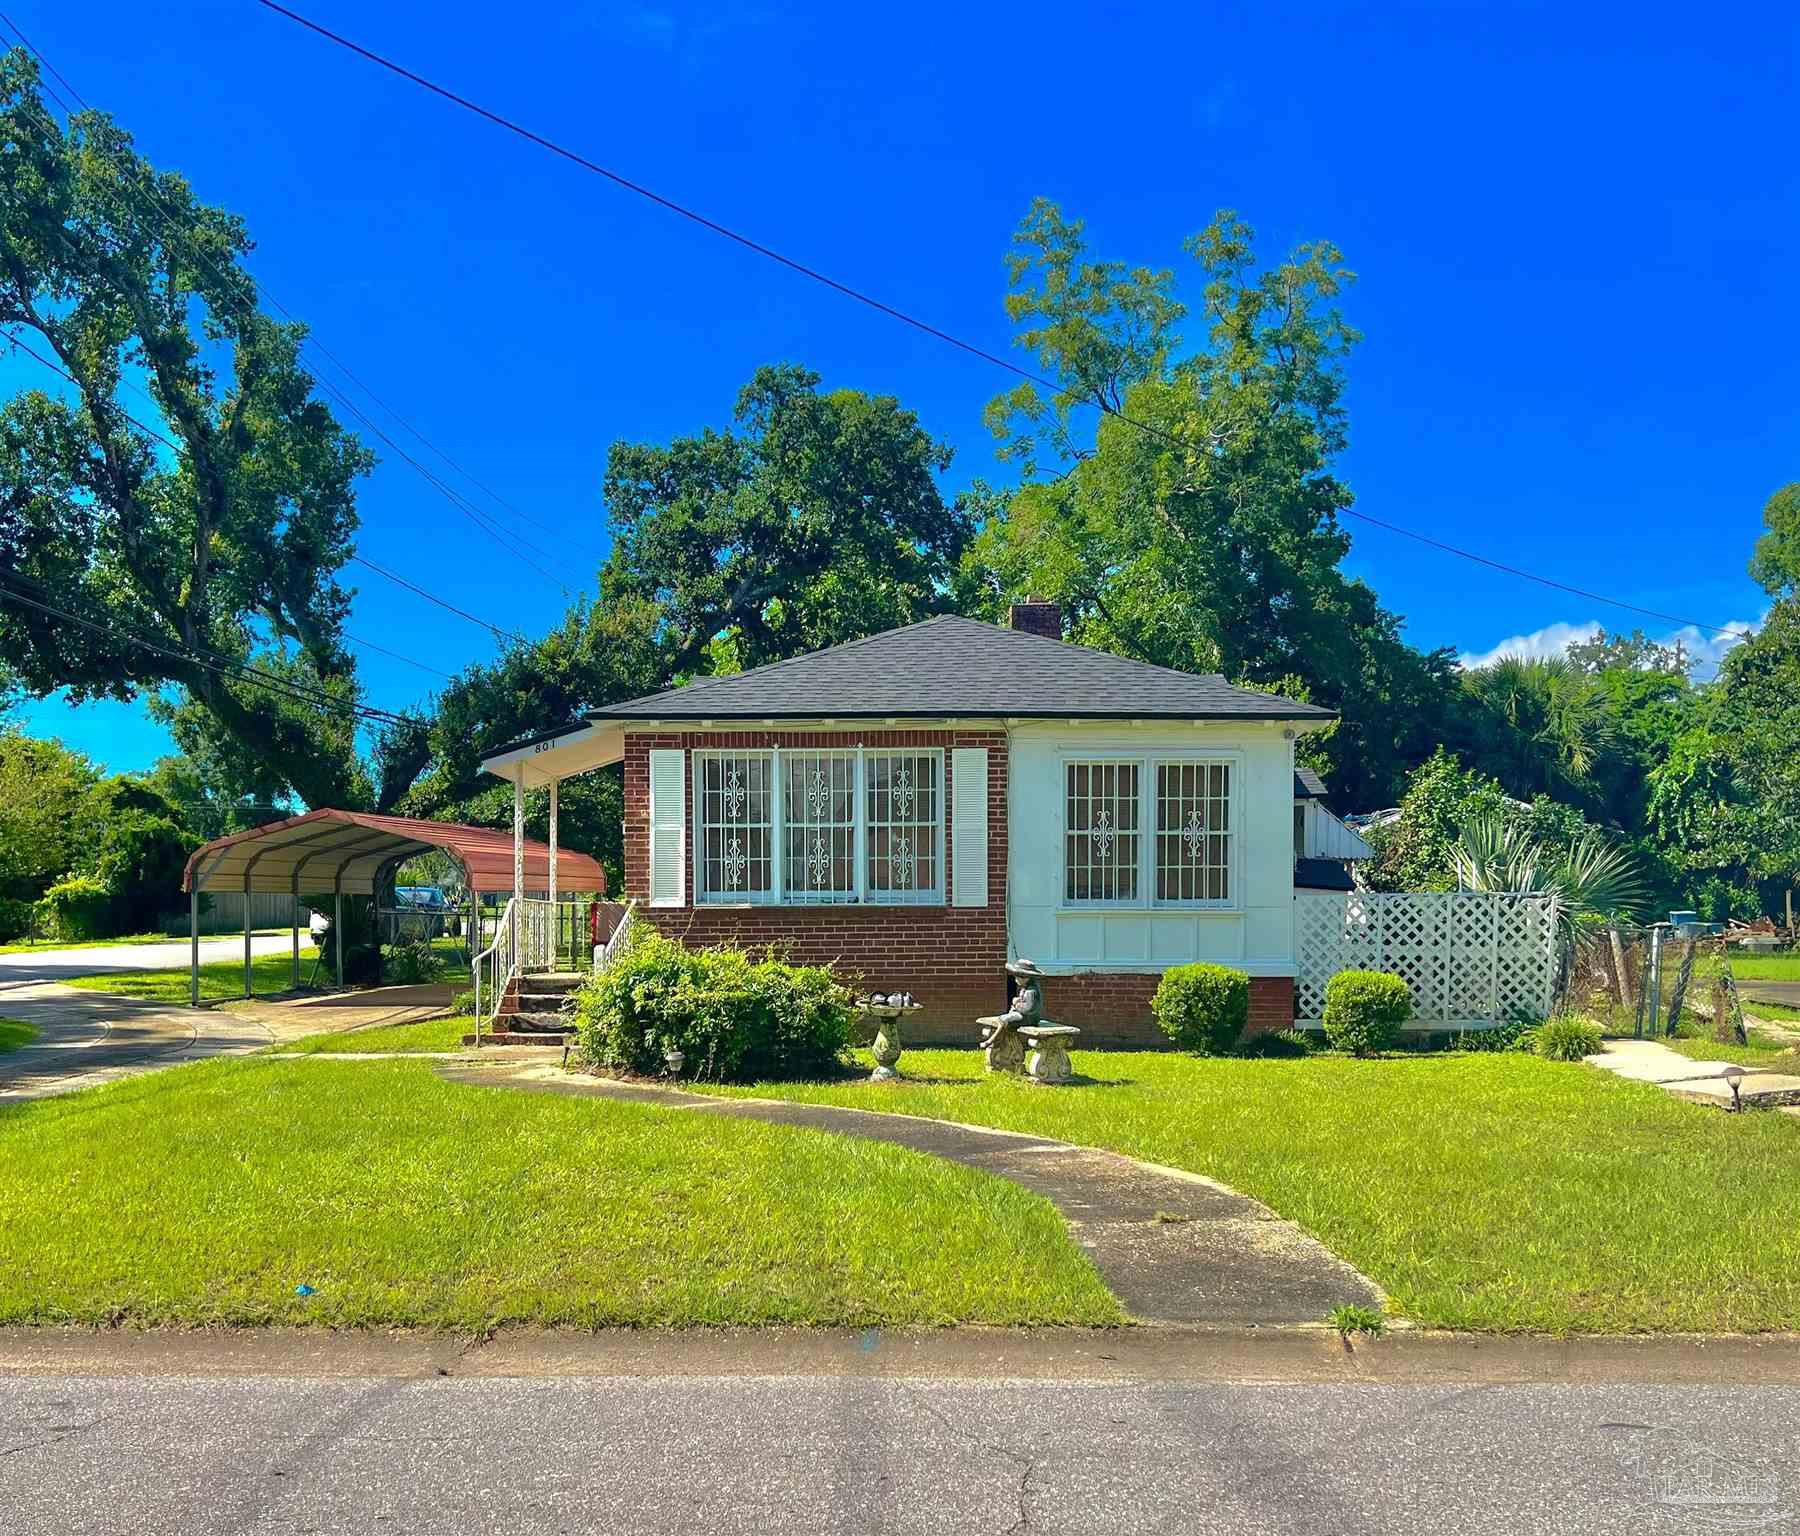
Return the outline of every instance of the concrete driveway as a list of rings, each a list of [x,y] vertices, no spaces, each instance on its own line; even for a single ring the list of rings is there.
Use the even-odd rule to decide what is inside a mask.
[[[184,939],[154,944],[87,947],[0,954],[0,985],[29,981],[54,981],[71,977],[135,971],[186,968],[190,962],[190,943]],[[200,947],[201,964],[242,959],[244,938],[240,935],[202,939]],[[290,952],[290,934],[252,935],[253,955]],[[303,932],[302,947],[311,941]]]

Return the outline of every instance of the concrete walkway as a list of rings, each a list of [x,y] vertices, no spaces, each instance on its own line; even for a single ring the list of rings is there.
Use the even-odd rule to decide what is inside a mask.
[[[249,999],[219,1005],[239,1019],[267,1026],[280,1043],[304,1036],[418,1022],[443,1016],[449,1012],[457,987],[446,982],[407,986],[394,986],[282,999]]]
[[[1729,1108],[1733,1101],[1726,1070],[1731,1064],[1721,1060],[1695,1061],[1654,1040],[1608,1040],[1600,1052],[1584,1058],[1587,1063],[1629,1080],[1655,1084],[1683,1099]],[[1800,1077],[1745,1067],[1739,1083],[1739,1095],[1745,1108],[1800,1106]]]
[[[1385,1303],[1379,1288],[1304,1232],[1253,1200],[1207,1178],[1049,1139],[907,1115],[767,1100],[725,1099],[565,1072],[552,1065],[473,1064],[458,1062],[438,1065],[440,1076],[474,1085],[645,1103],[682,1111],[817,1130],[902,1145],[1010,1180],[1052,1201],[1127,1312],[1137,1321],[1212,1325],[1320,1323],[1338,1304],[1351,1303],[1379,1310]]]

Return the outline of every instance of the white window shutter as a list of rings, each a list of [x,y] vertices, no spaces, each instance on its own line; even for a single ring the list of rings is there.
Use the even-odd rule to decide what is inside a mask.
[[[652,907],[678,907],[684,904],[686,857],[686,753],[680,749],[653,749],[649,753],[649,902]]]
[[[984,907],[988,905],[989,835],[988,818],[988,754],[986,748],[957,748],[953,749],[952,778],[953,905],[960,907]]]

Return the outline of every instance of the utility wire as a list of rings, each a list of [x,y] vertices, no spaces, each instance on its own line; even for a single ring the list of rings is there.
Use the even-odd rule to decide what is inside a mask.
[[[939,341],[1063,397],[1073,397],[1072,390],[983,347],[959,337],[674,200],[420,74],[272,0],[256,0],[263,7],[460,108],[729,241]],[[1717,633],[1744,637],[1747,631],[1678,616],[1582,589],[1345,507],[1338,512],[1444,552],[1529,581],[1641,615]],[[1106,400],[1076,397],[1133,428],[1185,448],[1177,437],[1134,417]]]
[[[553,561],[557,556],[513,531],[503,528],[490,514],[421,465],[327,378],[314,376],[316,384],[339,403],[489,537],[569,598],[572,590],[522,551],[529,550]],[[308,334],[303,344],[320,354],[446,464],[515,515],[559,537],[563,532],[532,518],[479,481],[376,394],[317,339]],[[229,294],[229,285],[209,256],[185,237],[168,206],[152,188],[140,186],[135,179],[120,175],[121,184],[151,211],[166,235],[173,234],[191,254],[208,268]],[[61,82],[84,109],[90,105],[3,10],[0,19],[41,64]],[[251,279],[253,286],[285,319],[298,324],[296,317],[268,288]],[[52,89],[50,93],[68,116],[74,113]]]
[[[406,717],[314,691],[309,686],[275,676],[245,664],[210,659],[190,651],[173,648],[117,626],[102,624],[11,587],[0,586],[0,596],[100,635],[140,647],[165,658],[197,666],[221,676],[232,677],[326,712],[345,713],[381,724],[399,727],[415,723]]]

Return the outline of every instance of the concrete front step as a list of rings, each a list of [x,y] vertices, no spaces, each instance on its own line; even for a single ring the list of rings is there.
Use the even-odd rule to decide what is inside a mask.
[[[566,1046],[575,1043],[574,1033],[531,1031],[516,1031],[499,1029],[485,1031],[478,1037],[472,1033],[466,1033],[462,1038],[462,1045],[529,1047]]]

